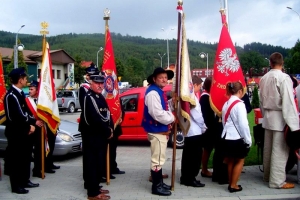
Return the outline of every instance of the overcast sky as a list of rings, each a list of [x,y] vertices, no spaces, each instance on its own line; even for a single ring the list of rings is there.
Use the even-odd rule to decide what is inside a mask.
[[[110,10],[110,18],[109,23],[110,31],[124,35],[139,36],[147,38],[152,38],[167,39],[176,38],[177,26],[177,0],[42,0],[32,0],[28,1],[20,0],[1,0],[0,5],[0,30],[12,32],[17,32],[23,23],[25,26],[19,33],[33,34],[38,35],[41,28],[40,24],[43,20],[49,23],[49,31],[51,36],[70,33],[104,33],[105,22],[103,19],[105,7]],[[300,0],[228,0],[229,20],[229,28],[231,37],[234,43],[240,46],[248,43],[257,42],[274,45],[278,45],[289,48],[293,47],[300,36],[300,15]],[[221,19],[219,11],[223,0],[183,0],[183,6],[186,17],[186,29],[188,39],[204,42],[218,42],[221,29]],[[292,7],[294,10],[286,9],[287,6]],[[162,32],[161,28],[165,28],[166,32]]]

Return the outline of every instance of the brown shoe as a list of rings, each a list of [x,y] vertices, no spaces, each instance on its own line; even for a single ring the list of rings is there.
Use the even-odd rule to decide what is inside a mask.
[[[101,194],[109,194],[109,190],[100,189]]]
[[[168,178],[168,174],[162,174],[163,179],[164,179]],[[150,175],[148,180],[150,181],[148,182],[152,182],[152,177]]]
[[[110,198],[110,196],[102,194],[97,195],[99,196],[92,197],[88,197],[88,200],[109,200]]]
[[[286,183],[280,188],[283,189],[290,189],[295,187],[296,186],[292,183]]]

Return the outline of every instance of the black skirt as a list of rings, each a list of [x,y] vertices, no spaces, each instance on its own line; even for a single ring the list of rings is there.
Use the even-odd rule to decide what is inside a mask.
[[[224,139],[223,142],[222,148],[223,148],[224,157],[235,158],[240,158],[240,159],[244,158],[248,155],[250,148],[248,148],[246,144],[245,145],[243,139],[233,140],[228,140]]]

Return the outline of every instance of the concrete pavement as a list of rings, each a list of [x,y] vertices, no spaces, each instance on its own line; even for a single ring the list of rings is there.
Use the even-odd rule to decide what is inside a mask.
[[[121,175],[115,175],[117,179],[111,180],[110,185],[103,184],[103,188],[109,190],[111,199],[116,200],[128,200],[181,199],[186,199],[190,200],[199,199],[203,199],[207,200],[212,199],[234,200],[238,199],[242,200],[257,199],[300,199],[300,185],[297,183],[295,188],[286,190],[282,189],[270,189],[267,183],[263,182],[262,177],[263,173],[259,170],[258,166],[248,166],[244,167],[245,174],[242,172],[239,183],[243,186],[243,191],[236,193],[229,193],[227,189],[227,185],[220,185],[211,181],[209,178],[202,178],[199,174],[198,179],[207,185],[203,188],[196,188],[183,186],[179,184],[181,155],[182,150],[176,150],[176,174],[175,189],[169,197],[156,196],[151,194],[151,184],[148,180],[149,175],[150,157],[150,149],[147,145],[141,146],[133,146],[123,145],[118,147],[117,160],[119,166],[121,170],[125,170],[127,174]],[[35,183],[40,183],[40,187],[31,189],[29,193],[24,195],[19,195],[11,192],[11,190],[8,176],[2,175],[2,181],[0,181],[0,199],[3,200],[61,200],[80,200],[87,199],[86,191],[83,187],[82,172],[82,158],[80,154],[66,157],[59,159],[54,163],[60,165],[62,169],[56,170],[56,174],[47,174],[44,180],[32,176],[31,181]],[[169,174],[169,178],[164,180],[165,183],[170,184],[171,180],[172,148],[167,148],[167,157],[163,172]],[[297,179],[296,175],[287,174],[287,181],[296,183]],[[63,118],[73,121],[76,119],[78,114],[73,114]],[[0,158],[1,164],[3,170],[3,158]]]

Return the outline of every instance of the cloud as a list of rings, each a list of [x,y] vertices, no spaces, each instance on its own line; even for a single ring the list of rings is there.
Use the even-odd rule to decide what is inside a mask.
[[[103,10],[108,7],[111,11],[111,18],[109,21],[110,31],[124,35],[141,36],[147,38],[152,38],[169,39],[177,37],[177,10],[176,12],[177,1],[173,0],[154,0],[150,1],[132,0],[116,0],[110,1],[88,0],[49,0],[41,1],[37,0],[25,1],[20,1],[2,0],[1,5],[0,20],[1,18],[0,30],[15,32],[19,29],[22,24],[27,25],[19,32],[38,35],[41,28],[39,24],[43,21],[48,22],[50,35],[66,34],[71,33],[104,33],[105,22],[103,19]],[[259,42],[274,45],[278,45],[289,48],[294,46],[300,35],[300,19],[296,12],[300,13],[300,2],[293,0],[280,1],[280,0],[249,1],[228,0],[229,12],[229,29],[233,42],[241,46],[248,43],[255,42]],[[185,0],[183,5],[186,16],[186,21],[187,37],[192,40],[215,43],[218,42],[221,29],[220,1],[190,0]],[[293,7],[293,10],[286,9],[287,6]],[[161,28],[166,30],[164,33]]]

